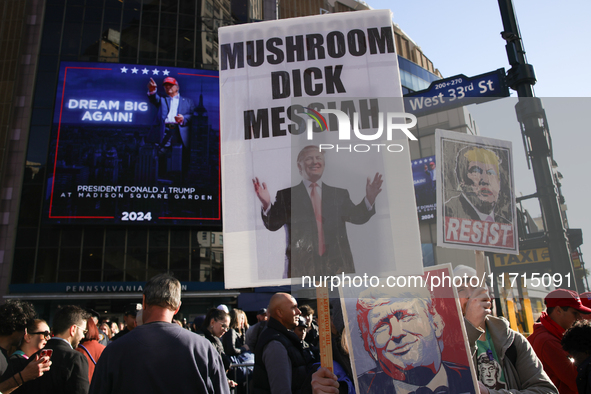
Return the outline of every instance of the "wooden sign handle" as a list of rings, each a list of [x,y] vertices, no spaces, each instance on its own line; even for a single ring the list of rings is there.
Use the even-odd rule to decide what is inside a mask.
[[[333,373],[333,359],[331,339],[330,310],[328,288],[326,287],[317,287],[316,290],[318,315],[319,335],[319,347],[321,359],[321,366],[327,368]]]

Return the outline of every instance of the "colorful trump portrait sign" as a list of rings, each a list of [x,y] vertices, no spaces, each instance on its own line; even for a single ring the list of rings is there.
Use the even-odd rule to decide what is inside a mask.
[[[516,222],[512,151],[511,142],[470,135],[437,129],[436,134],[436,148],[439,170],[437,176],[441,184],[438,188],[437,202],[438,246],[445,247],[517,254],[519,246]]]
[[[451,282],[451,265],[425,268],[423,275],[380,278],[380,284],[369,287],[355,287],[349,286],[340,288],[342,308],[345,314],[345,326],[349,341],[349,354],[357,393],[376,393],[421,392],[426,387],[437,393],[478,393],[478,382],[475,374],[457,293]]]
[[[409,124],[403,118],[402,95],[390,11],[365,11],[356,14],[343,13],[224,27],[220,28],[220,72],[225,284],[227,288],[290,284],[290,279],[347,273],[421,272],[421,250],[409,155],[409,139],[399,127],[392,132],[393,124]],[[348,126],[358,118],[358,127]],[[406,261],[418,261],[416,267]]]
[[[97,63],[61,62],[48,159],[48,178],[45,196],[44,221],[56,224],[176,224],[221,226],[221,207],[219,153],[219,92],[218,73],[214,71],[155,66]]]

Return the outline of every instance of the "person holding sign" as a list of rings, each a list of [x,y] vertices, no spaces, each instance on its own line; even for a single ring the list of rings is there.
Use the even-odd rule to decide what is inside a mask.
[[[496,153],[491,150],[478,147],[470,146],[459,151],[456,160],[456,177],[462,193],[445,201],[445,215],[449,217],[510,224],[511,220],[502,216],[497,205],[501,184],[499,167],[501,162]]]
[[[278,191],[274,203],[271,203],[271,198],[266,184],[260,182],[258,178],[253,179],[254,190],[262,205],[262,217],[265,227],[273,232],[285,226],[289,242],[286,248],[287,273],[283,277],[296,277],[304,275],[324,275],[356,272],[346,229],[346,223],[365,224],[375,213],[375,199],[381,191],[382,177],[380,173],[375,174],[373,181],[367,180],[365,199],[356,205],[351,200],[347,190],[327,185],[321,180],[325,167],[324,153],[319,150],[317,146],[310,145],[303,148],[298,155],[296,164],[303,181],[296,186]]]
[[[469,266],[459,265],[453,271],[455,285],[458,278],[462,278],[460,286],[457,286],[457,292],[464,317],[464,325],[466,330],[478,377],[480,394],[495,394],[511,392],[517,394],[555,394],[559,392],[544,370],[542,364],[526,338],[521,334],[511,329],[507,320],[491,316],[492,301],[488,293],[488,288],[474,286],[470,278],[474,277],[478,278],[477,271]],[[494,365],[494,374],[491,374],[490,365]],[[486,359],[486,364],[481,360]]]

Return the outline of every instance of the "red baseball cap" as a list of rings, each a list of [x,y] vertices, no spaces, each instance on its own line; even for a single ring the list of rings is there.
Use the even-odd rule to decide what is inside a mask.
[[[585,292],[580,294],[581,303],[586,307],[589,308],[591,308],[591,292]]]
[[[169,77],[168,77],[164,79],[163,84],[167,84],[167,83],[179,86],[175,78]]]
[[[553,307],[571,307],[582,313],[587,314],[591,314],[591,309],[583,305],[577,293],[573,291],[565,289],[558,289],[549,293],[545,298],[545,303],[548,308]]]

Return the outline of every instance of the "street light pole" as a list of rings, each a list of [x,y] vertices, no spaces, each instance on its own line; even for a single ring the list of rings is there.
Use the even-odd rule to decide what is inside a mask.
[[[501,34],[506,41],[506,51],[511,68],[507,73],[507,82],[509,87],[518,92],[519,101],[515,108],[523,137],[527,154],[534,176],[547,232],[549,253],[554,273],[559,273],[562,278],[562,287],[577,291],[573,267],[566,229],[564,225],[555,181],[552,171],[552,143],[545,112],[541,100],[535,97],[532,88],[536,81],[533,66],[527,63],[513,7],[512,0],[498,0],[503,23],[504,30]]]

